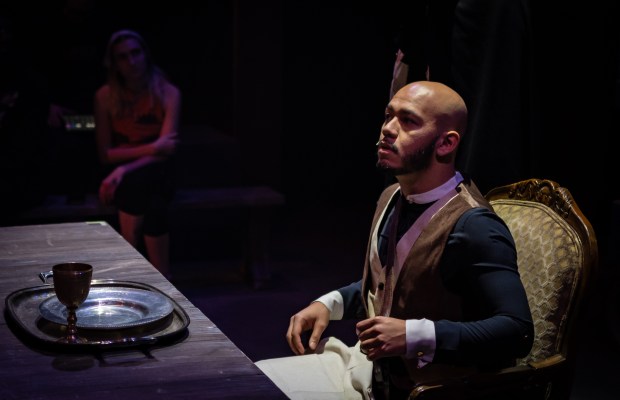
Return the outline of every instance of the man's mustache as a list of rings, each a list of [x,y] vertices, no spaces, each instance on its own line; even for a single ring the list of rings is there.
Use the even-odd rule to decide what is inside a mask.
[[[381,139],[376,143],[377,148],[378,147],[381,147],[388,148],[397,153],[398,153],[398,149],[394,143],[390,143],[392,144],[386,142]]]

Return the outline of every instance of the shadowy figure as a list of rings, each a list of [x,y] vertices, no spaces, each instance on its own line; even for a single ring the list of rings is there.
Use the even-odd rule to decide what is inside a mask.
[[[68,195],[68,202],[82,203],[85,193],[96,191],[98,165],[96,159],[95,133],[92,126],[93,106],[92,95],[104,83],[105,75],[101,60],[106,41],[111,31],[105,28],[109,21],[101,16],[101,8],[98,0],[63,0],[41,4],[41,13],[23,18],[24,26],[20,28],[23,32],[32,55],[34,68],[45,78],[48,89],[50,102],[47,118],[47,127],[50,140],[50,160],[49,169],[55,172],[54,185],[49,189],[55,194]],[[81,125],[76,124],[74,120],[79,121]]]
[[[395,3],[402,12],[398,13],[396,26],[395,39],[397,50],[390,92],[390,98],[402,87],[408,83],[421,80],[430,80],[444,83],[449,86],[453,86],[452,69],[452,35],[455,10],[458,0],[444,0],[440,1],[422,0],[400,0]],[[412,24],[412,16],[417,20]]]
[[[11,19],[0,16],[0,193],[0,224],[11,224],[19,221],[19,213],[40,204],[44,199],[47,156],[46,118],[48,103],[46,87],[42,78],[33,69],[28,61],[28,57],[15,44],[13,24]]]
[[[177,133],[181,103],[181,95],[177,87],[170,83],[159,68],[153,62],[148,47],[141,35],[128,29],[114,32],[109,40],[105,56],[105,63],[108,73],[108,82],[95,93],[95,117],[97,144],[100,161],[111,168],[99,186],[99,197],[104,204],[113,204],[117,207],[121,232],[124,238],[137,249],[143,241],[149,261],[163,274],[170,278],[169,253],[169,236],[167,220],[168,207],[174,192],[172,158],[177,149]]]

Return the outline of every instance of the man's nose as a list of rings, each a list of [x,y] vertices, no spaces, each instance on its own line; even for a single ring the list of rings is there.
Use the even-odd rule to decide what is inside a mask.
[[[397,118],[392,118],[383,125],[381,132],[382,132],[384,136],[390,136],[394,137],[397,136],[398,132],[398,125]]]

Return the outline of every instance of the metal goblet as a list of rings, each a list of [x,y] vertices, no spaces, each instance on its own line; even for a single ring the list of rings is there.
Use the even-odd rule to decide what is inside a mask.
[[[77,334],[77,316],[76,312],[78,308],[86,299],[90,290],[93,268],[90,264],[72,262],[53,265],[53,277],[55,293],[60,303],[66,306],[68,312],[67,317],[67,329],[66,336],[60,339],[61,342],[68,343],[80,343],[81,341]]]

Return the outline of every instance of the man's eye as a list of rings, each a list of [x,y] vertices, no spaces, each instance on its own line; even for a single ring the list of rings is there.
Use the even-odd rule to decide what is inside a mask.
[[[388,113],[386,113],[384,117],[384,121],[387,122],[390,120],[391,120],[392,116]]]

